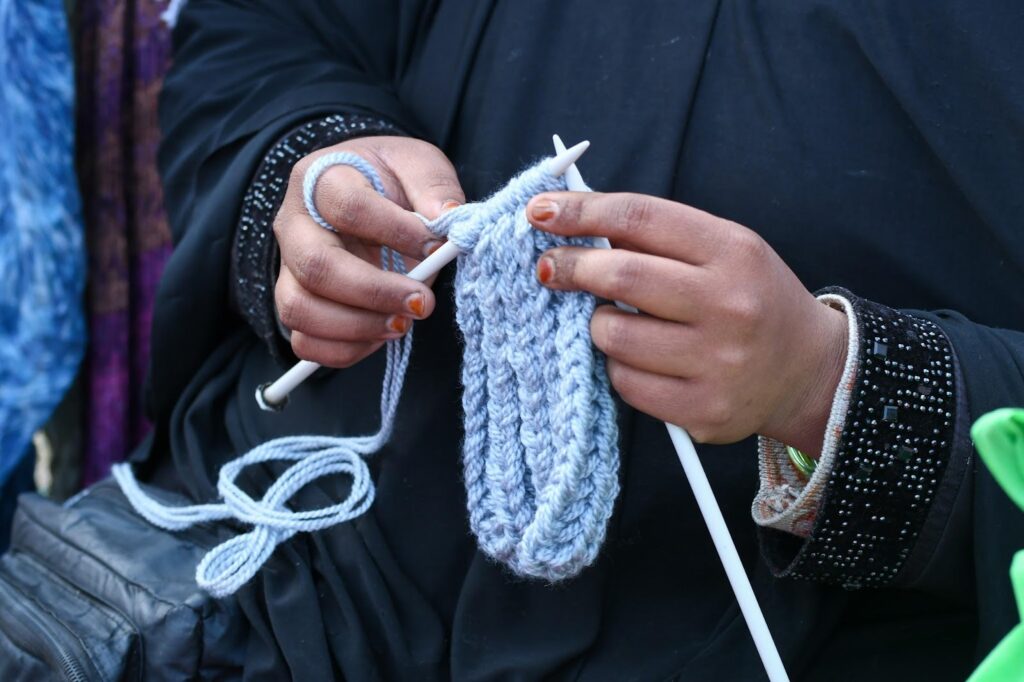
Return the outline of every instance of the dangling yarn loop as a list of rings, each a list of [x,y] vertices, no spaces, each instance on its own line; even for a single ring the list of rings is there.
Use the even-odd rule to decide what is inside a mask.
[[[461,249],[456,278],[456,319],[465,342],[462,371],[465,438],[463,457],[470,526],[482,550],[519,574],[553,581],[573,576],[596,559],[618,492],[617,425],[603,359],[592,347],[588,328],[596,299],[585,292],[554,292],[540,285],[533,272],[539,254],[558,245],[591,246],[590,239],[561,237],[532,229],[525,217],[525,204],[539,192],[565,189],[565,180],[551,176],[543,162],[519,175],[486,201],[456,208],[425,224],[435,234],[446,237]],[[364,458],[380,449],[391,434],[411,350],[412,334],[388,343],[381,399],[381,428],[376,434],[356,437],[296,436],[270,440],[222,467],[217,481],[221,503],[176,507],[159,504],[142,490],[127,464],[115,465],[113,473],[129,501],[151,524],[177,531],[195,523],[232,518],[252,526],[252,530],[222,543],[207,554],[197,568],[197,583],[216,597],[231,594],[253,577],[277,546],[298,532],[320,530],[364,514],[374,500],[374,490]],[[336,152],[319,157],[304,177],[303,192],[307,212],[325,229],[334,230],[315,208],[315,188],[322,173],[335,164],[357,168],[381,195],[385,189],[372,165],[352,153]],[[353,482],[346,500],[318,510],[292,511],[284,506],[300,489],[323,476],[347,474]],[[235,483],[243,468],[272,461],[293,462],[257,501]],[[383,269],[406,272],[401,255],[384,247],[380,257]]]

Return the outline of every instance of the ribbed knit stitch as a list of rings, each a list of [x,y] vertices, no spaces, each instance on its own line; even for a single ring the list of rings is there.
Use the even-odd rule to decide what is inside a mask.
[[[593,348],[588,330],[596,299],[586,292],[556,292],[541,286],[534,273],[538,255],[555,246],[591,246],[590,239],[558,237],[532,228],[525,217],[525,204],[539,192],[565,189],[565,180],[549,175],[544,161],[519,175],[487,200],[451,210],[426,227],[460,247],[455,287],[456,317],[465,345],[462,371],[465,436],[463,458],[470,526],[482,550],[520,575],[555,581],[575,575],[597,557],[619,489],[616,415],[602,358]],[[411,347],[412,335],[389,343],[381,410],[381,429],[376,435],[356,437],[301,436],[271,440],[221,468],[218,487],[223,503],[167,508],[141,490],[127,464],[117,465],[112,472],[135,509],[154,525],[176,531],[197,522],[232,518],[253,526],[253,530],[219,545],[206,556],[197,569],[197,582],[217,597],[233,593],[255,574],[277,546],[297,532],[322,529],[360,515],[372,504],[374,492],[363,457],[378,451],[390,435]],[[341,503],[319,510],[293,512],[284,507],[293,494],[315,479],[340,472],[353,477],[351,496]],[[313,190],[321,173],[334,164],[356,167],[382,195],[384,187],[372,166],[354,154],[337,153],[321,156],[308,173],[304,185],[307,210],[320,225],[332,229],[316,209]],[[295,461],[258,501],[251,498],[233,482],[244,467],[274,459]],[[400,256],[384,248],[382,266],[405,272]]]

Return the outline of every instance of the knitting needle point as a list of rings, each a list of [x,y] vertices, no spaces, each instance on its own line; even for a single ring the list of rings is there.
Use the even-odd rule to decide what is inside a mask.
[[[458,255],[458,249],[450,242],[446,242],[442,247],[410,271],[407,276],[418,281],[424,281],[438,272]],[[575,169],[575,163],[586,151],[590,145],[589,141],[583,141],[568,149],[563,146],[548,163],[548,172],[556,178],[567,173],[569,169]],[[577,169],[576,174],[580,175]]]
[[[720,558],[766,671],[771,682],[788,682],[788,678],[768,627],[709,482],[689,435],[680,426],[664,422]],[[574,164],[565,170],[567,188],[572,191],[591,191],[584,181],[578,169]],[[565,151],[565,145],[557,134],[553,136],[554,148],[559,155]],[[595,238],[595,245],[599,248],[611,248],[610,242],[604,237]],[[636,313],[638,309],[616,301],[617,307]]]
[[[272,383],[260,385],[256,390],[256,401],[261,408],[267,411],[278,411],[283,407],[289,394],[321,366],[317,363],[302,359]],[[438,272],[446,265],[456,258],[459,252],[457,247],[450,242],[446,243],[416,266],[407,276],[418,281],[425,281]],[[586,151],[590,145],[589,141],[583,141],[568,149],[563,146],[548,163],[548,172],[557,177],[562,175],[570,168],[575,168],[574,164]]]

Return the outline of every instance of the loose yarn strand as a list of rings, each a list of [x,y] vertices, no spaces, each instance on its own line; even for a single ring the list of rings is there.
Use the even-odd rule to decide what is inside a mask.
[[[596,299],[586,292],[553,292],[537,283],[533,268],[542,251],[562,245],[591,245],[590,239],[561,237],[534,230],[525,218],[525,205],[537,192],[566,189],[565,179],[553,177],[542,163],[523,172],[486,201],[457,207],[425,225],[460,248],[456,281],[456,320],[465,342],[462,372],[465,437],[463,459],[470,525],[482,551],[519,574],[554,581],[573,576],[596,559],[619,489],[616,414],[602,358],[593,348],[588,330]],[[197,567],[196,582],[216,597],[231,594],[252,578],[278,545],[299,532],[317,531],[358,517],[374,502],[374,489],[364,457],[378,451],[390,437],[410,357],[412,332],[387,344],[380,405],[381,421],[378,433],[356,437],[296,436],[274,439],[223,465],[218,476],[219,503],[177,507],[163,505],[144,492],[127,464],[115,465],[113,474],[130,502],[149,523],[170,530],[180,530],[196,523],[234,519],[253,527],[209,551]],[[319,226],[334,231],[314,205],[318,178],[331,166],[346,165],[359,170],[381,195],[386,191],[374,167],[353,153],[335,152],[318,157],[304,178],[303,195],[307,211]],[[340,473],[353,480],[348,497],[337,504],[315,510],[291,511],[285,505],[300,489],[317,479]],[[235,483],[244,468],[272,461],[292,462],[257,501]],[[387,247],[381,249],[382,268],[405,274],[403,257]]]
[[[381,425],[377,433],[355,437],[294,436],[275,439],[259,445],[244,455],[223,465],[219,473],[217,487],[222,503],[181,506],[164,505],[142,490],[128,463],[114,465],[112,473],[126,497],[141,516],[157,527],[177,531],[199,523],[234,519],[254,527],[250,531],[230,539],[211,549],[196,568],[196,581],[199,586],[218,598],[232,594],[252,578],[279,545],[297,533],[320,530],[359,517],[370,507],[376,495],[364,457],[378,451],[391,435],[412,347],[412,330],[404,338],[386,343],[386,358],[380,403]],[[339,473],[351,477],[351,487],[345,501],[315,510],[292,511],[286,508],[287,502],[302,488],[317,479]],[[332,165],[349,165],[360,171],[379,193],[384,193],[383,185],[372,166],[355,154],[338,153],[321,156],[305,179],[304,196],[307,210],[318,224],[333,231],[316,209],[313,194],[317,178]],[[274,461],[292,462],[258,501],[237,486],[236,479],[246,467]],[[382,268],[405,274],[406,268],[401,255],[384,246],[381,250]]]

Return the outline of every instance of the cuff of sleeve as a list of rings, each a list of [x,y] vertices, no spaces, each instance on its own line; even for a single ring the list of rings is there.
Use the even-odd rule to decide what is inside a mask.
[[[357,137],[386,134],[403,134],[392,123],[379,118],[356,114],[333,114],[306,123],[294,129],[282,138],[269,150],[256,172],[244,196],[233,246],[230,289],[232,305],[254,331],[267,345],[272,355],[281,362],[294,360],[285,328],[280,324],[274,301],[274,292],[279,264],[279,256],[273,232],[274,219],[286,192],[291,171],[295,163],[313,151]]]
[[[755,524],[807,538],[811,535],[836,458],[859,366],[858,361],[859,333],[856,314],[850,301],[843,296],[835,294],[822,294],[818,300],[845,313],[848,320],[848,342],[845,366],[833,400],[820,456],[809,480],[791,463],[785,444],[773,439],[760,436],[758,443],[760,486],[752,506],[752,514]]]
[[[809,537],[805,539],[763,525],[759,530],[763,554],[774,574],[839,585],[847,589],[884,586],[896,581],[916,545],[944,477],[955,437],[958,393],[957,369],[952,349],[942,330],[932,322],[861,299],[840,288],[822,292],[843,297],[853,306],[857,328],[856,366],[847,408],[828,476],[822,482],[821,502]]]

